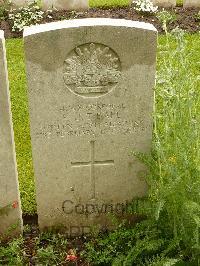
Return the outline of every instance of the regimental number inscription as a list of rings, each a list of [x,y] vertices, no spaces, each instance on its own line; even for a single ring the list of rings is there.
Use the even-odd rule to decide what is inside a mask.
[[[92,97],[101,96],[111,91],[116,85],[120,81],[121,75],[121,64],[118,55],[110,48],[102,44],[96,43],[88,43],[79,46],[69,53],[68,57],[64,62],[64,81],[68,88],[73,92],[79,95],[87,97]]]

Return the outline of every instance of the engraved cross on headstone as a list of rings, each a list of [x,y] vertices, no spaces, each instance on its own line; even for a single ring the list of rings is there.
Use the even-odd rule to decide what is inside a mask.
[[[79,167],[86,166],[90,166],[90,170],[91,186],[92,195],[91,199],[95,199],[96,197],[96,191],[95,174],[95,166],[101,165],[104,166],[110,165],[114,165],[114,160],[110,160],[98,161],[95,160],[95,141],[90,141],[90,161],[86,162],[71,162],[72,167]]]

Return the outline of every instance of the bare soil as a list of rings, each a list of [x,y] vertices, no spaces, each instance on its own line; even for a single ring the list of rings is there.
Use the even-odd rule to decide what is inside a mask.
[[[100,8],[90,8],[89,10],[81,12],[69,11],[55,11],[51,13],[52,19],[48,18],[47,13],[41,23],[45,23],[67,19],[90,18],[113,18],[133,20],[146,22],[151,23],[156,27],[159,33],[163,33],[162,25],[155,15],[150,15],[138,14],[134,9],[132,5],[131,7],[121,8],[104,9]],[[197,18],[197,15],[200,9],[194,8],[185,9],[182,7],[177,7],[172,9],[168,9],[169,12],[174,12],[176,15],[176,20],[169,24],[168,28],[171,30],[178,26],[180,28],[186,31],[191,33],[195,33],[200,31],[200,18]],[[6,38],[11,38],[22,37],[22,32],[18,33],[12,32],[11,28],[12,26],[8,20],[0,22],[0,29],[4,30]]]

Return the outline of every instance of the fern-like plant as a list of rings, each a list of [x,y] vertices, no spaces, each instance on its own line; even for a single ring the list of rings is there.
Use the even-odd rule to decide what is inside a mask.
[[[119,227],[114,231],[87,244],[85,255],[89,261],[94,263],[94,265],[135,266],[150,265],[154,266],[179,265],[200,265],[200,155],[200,79],[190,66],[192,63],[191,57],[183,31],[179,29],[175,29],[171,34],[167,33],[167,45],[159,47],[159,71],[157,74],[157,83],[155,91],[154,124],[154,130],[153,147],[151,155],[147,155],[134,152],[135,156],[148,166],[149,170],[148,174],[146,178],[149,188],[149,193],[148,198],[135,200],[130,211],[133,215],[141,215],[147,219],[130,228],[124,227]]]

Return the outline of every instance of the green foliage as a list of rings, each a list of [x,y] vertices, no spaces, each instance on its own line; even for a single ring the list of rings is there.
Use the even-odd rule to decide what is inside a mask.
[[[11,99],[12,119],[13,117],[14,132],[17,161],[20,187],[20,193],[22,200],[22,207],[24,213],[32,214],[36,212],[35,187],[33,176],[33,171],[32,158],[30,136],[29,117],[28,112],[26,83],[25,70],[23,48],[23,44],[21,39],[10,39],[6,41],[6,45],[8,65],[8,70],[10,87]]]
[[[179,245],[185,256],[194,257],[199,256],[200,249],[199,240],[199,223],[198,216],[200,208],[200,170],[199,166],[200,156],[199,149],[200,139],[199,134],[200,130],[199,125],[200,92],[199,90],[200,80],[197,75],[193,73],[190,53],[188,54],[186,41],[183,32],[176,29],[170,39],[176,39],[175,47],[173,47],[174,43],[169,39],[165,46],[159,50],[162,55],[160,63],[162,67],[157,78],[156,97],[156,101],[154,117],[154,136],[152,156],[144,158],[144,162],[152,168],[147,178],[150,188],[149,198],[154,206],[158,206],[152,214],[152,215],[173,234],[173,239],[179,240]]]
[[[145,261],[147,262],[143,264],[146,266],[171,266],[175,265],[178,266],[178,264],[179,260],[177,259],[165,258],[167,257],[163,258],[159,256],[157,256],[152,259],[148,261]]]
[[[196,21],[200,22],[200,10],[194,17]]]
[[[48,232],[49,233],[44,233],[40,234],[38,238],[36,240],[37,250],[37,254],[36,256],[38,265],[53,265],[51,266],[58,265],[62,265],[62,264],[65,260],[67,252],[67,241],[65,236],[60,234],[55,234]]]
[[[30,248],[30,244],[34,255],[34,262],[38,265],[64,265],[66,259],[67,253],[67,241],[65,235],[49,233],[42,233],[36,238],[34,238],[27,242],[28,246],[28,251]],[[24,241],[22,236],[18,238],[13,240],[7,243],[0,241],[0,265],[17,266],[29,265],[30,263],[29,259],[28,259],[30,255],[26,255],[26,250]],[[24,231],[27,235],[31,230],[30,226],[26,226]]]
[[[19,8],[18,10],[12,9],[9,14],[9,19],[12,25],[12,31],[17,32],[19,32],[23,30],[25,26],[35,25],[36,24],[40,22],[43,18],[44,12],[40,10],[40,8],[35,1],[26,7]]]
[[[130,5],[130,0],[108,0],[110,1],[104,0],[89,0],[89,3],[90,7],[101,7],[105,8],[112,7],[121,6],[121,7]]]
[[[53,246],[49,245],[45,248],[41,247],[39,250],[38,248],[37,255],[39,263],[42,263],[42,265],[58,265],[59,257],[59,253],[54,250]]]
[[[0,6],[0,22],[7,19],[8,17],[9,12],[11,4],[9,0],[2,0]]]
[[[176,6],[183,6],[183,0],[176,0]]]
[[[172,239],[176,240],[181,251],[183,259],[188,257],[199,260],[200,250],[199,236],[200,194],[200,172],[199,163],[200,159],[199,146],[200,142],[199,131],[199,123],[200,93],[199,89],[200,81],[198,74],[193,69],[192,56],[189,50],[189,43],[186,42],[183,31],[176,29],[172,34],[168,36],[168,42],[163,46],[159,47],[160,60],[159,64],[161,67],[157,77],[156,96],[156,102],[154,116],[154,134],[153,149],[151,157],[142,155],[137,156],[150,168],[150,173],[147,177],[150,190],[149,195],[149,199],[152,204],[152,209],[151,217],[157,221],[159,225],[164,225],[162,230],[172,234]],[[196,60],[199,61],[199,51]],[[199,46],[200,41],[196,42]]]
[[[156,96],[154,110],[154,130],[153,147],[151,155],[139,154],[135,152],[134,155],[149,167],[149,172],[146,178],[149,188],[149,196],[147,199],[137,200],[133,201],[132,214],[146,214],[147,220],[140,223],[134,228],[119,228],[114,232],[86,245],[85,257],[96,265],[121,265],[125,266],[132,265],[199,265],[200,261],[200,245],[199,241],[200,233],[200,170],[199,166],[200,158],[200,122],[200,115],[199,111],[200,107],[200,81],[199,70],[194,64],[193,57],[196,63],[200,61],[200,40],[197,35],[196,44],[197,50],[192,52],[190,48],[191,43],[186,41],[183,31],[176,29],[171,34],[167,33],[167,41],[160,43],[158,55],[159,60],[158,63],[159,71],[157,74],[157,85],[155,91]]]
[[[66,14],[64,15],[59,16],[59,20],[68,20],[77,18],[78,15],[76,11],[71,11],[67,13],[67,16]]]
[[[23,247],[22,249],[23,243],[23,238],[21,237],[17,238],[19,239],[14,239],[14,240],[8,243],[8,245],[4,246],[3,243],[0,242],[0,265],[6,265],[11,266],[15,265],[16,266],[20,266],[24,265],[23,262]]]
[[[128,228],[124,226],[119,226],[115,231],[108,234],[108,236],[100,236],[96,239],[86,244],[86,249],[82,255],[87,258],[88,261],[96,264],[94,265],[109,265],[116,266],[120,265],[127,266],[149,265],[144,263],[158,254],[163,254],[158,258],[166,261],[167,259],[166,255],[174,254],[178,255],[177,247],[177,243],[172,243],[170,238],[164,237],[163,238],[162,231],[158,228],[158,224],[154,221],[149,219],[150,220],[145,220],[137,224],[132,228]]]
[[[162,27],[166,34],[167,30],[167,26],[171,23],[177,20],[176,14],[174,12],[170,12],[164,9],[163,10],[158,12],[156,16],[161,23],[162,23]]]

